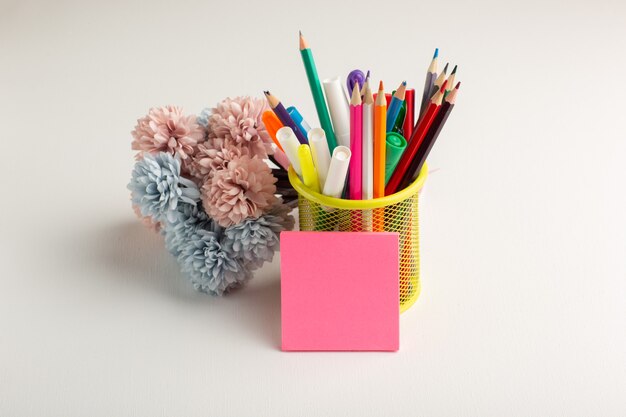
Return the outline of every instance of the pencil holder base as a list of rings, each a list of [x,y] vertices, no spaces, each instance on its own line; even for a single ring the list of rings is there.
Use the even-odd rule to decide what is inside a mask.
[[[419,232],[419,193],[427,177],[427,165],[424,164],[418,178],[407,188],[395,194],[381,198],[369,200],[345,200],[328,197],[312,191],[303,184],[293,170],[289,169],[289,180],[298,193],[299,223],[301,231],[381,232],[397,232],[399,236],[399,285],[400,311],[404,312],[415,303],[421,292],[420,277]]]

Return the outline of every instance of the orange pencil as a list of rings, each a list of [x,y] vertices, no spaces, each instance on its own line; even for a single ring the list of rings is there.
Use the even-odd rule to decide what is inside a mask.
[[[374,145],[374,167],[373,192],[374,198],[379,198],[384,197],[385,188],[386,136],[386,121],[387,105],[382,80],[380,82],[374,109],[373,139]]]

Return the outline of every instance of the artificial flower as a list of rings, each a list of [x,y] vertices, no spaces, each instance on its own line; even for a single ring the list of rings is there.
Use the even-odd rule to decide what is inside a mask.
[[[213,175],[209,177],[202,187],[202,198],[204,206],[210,216],[222,226],[227,227],[238,223],[247,218],[257,218],[262,214],[263,210],[271,206],[277,201],[276,192],[276,178],[271,174],[271,170],[265,162],[257,157],[251,158],[244,154],[239,158],[229,162],[225,168],[215,171]]]
[[[131,192],[132,203],[138,206],[142,215],[152,217],[156,222],[164,219],[173,220],[175,211],[180,202],[194,204],[200,199],[200,194],[196,184],[180,175],[181,167],[180,160],[165,152],[154,155],[146,153],[143,158],[136,162],[128,188]]]

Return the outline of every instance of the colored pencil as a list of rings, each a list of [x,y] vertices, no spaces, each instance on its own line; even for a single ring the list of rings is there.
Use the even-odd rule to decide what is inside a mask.
[[[402,131],[403,136],[408,140],[411,136],[414,128],[415,122],[415,89],[407,89],[405,95],[405,101],[406,109]]]
[[[384,197],[385,183],[386,152],[386,118],[388,102],[384,89],[383,82],[380,81],[378,91],[376,95],[374,107],[374,169],[373,188],[374,198],[380,198]],[[372,222],[373,230],[380,232],[384,231],[384,215],[385,209],[382,207],[373,210],[372,217]]]
[[[395,132],[401,134],[402,134],[404,122],[405,121],[406,109],[406,90],[405,92],[405,99],[402,103],[395,122],[393,127],[391,130],[391,132]],[[394,89],[393,94],[395,94],[395,90]],[[388,129],[387,133],[389,133],[390,132]]]
[[[429,105],[421,120],[415,128],[413,135],[408,144],[406,149],[403,154],[385,188],[385,195],[389,195],[399,191],[400,182],[407,171],[411,162],[414,158],[428,130],[441,106],[444,91],[445,91],[446,81],[441,88],[431,99]]]
[[[363,199],[370,199],[374,198],[373,193],[373,179],[374,173],[373,169],[374,147],[373,140],[374,136],[373,132],[374,106],[374,101],[369,82],[367,79],[364,86],[363,101],[363,156],[362,169],[363,173],[362,177],[363,183]]]
[[[390,102],[391,102],[392,94],[388,93],[385,93],[385,99],[386,111],[389,106]],[[375,103],[377,101],[378,93],[379,92],[377,92],[373,94]],[[385,127],[386,129],[386,126]]]
[[[352,97],[350,103],[350,125],[351,139],[350,148],[351,152],[354,156],[350,162],[349,177],[350,184],[349,189],[349,195],[351,200],[362,200],[362,194],[362,134],[363,122],[362,120],[363,110],[360,90],[356,84],[353,89]]]
[[[263,91],[269,104],[271,109],[272,109],[280,121],[283,125],[292,129],[298,140],[301,144],[308,144],[306,137],[288,113],[288,112],[278,98],[277,98],[268,91]]]
[[[431,100],[433,96],[440,90],[442,85],[445,83],[446,79],[448,66],[449,65],[447,62],[444,68],[435,81],[432,89],[430,93]],[[418,123],[420,122],[424,114],[421,114],[419,118],[418,119]],[[445,90],[444,93],[445,95]]]
[[[446,90],[444,93],[444,99],[455,87],[455,78],[457,70],[457,66],[456,64],[447,80],[447,85]]]
[[[427,71],[423,94],[419,114],[422,115],[426,108],[432,95],[431,92],[433,88],[437,75],[438,52],[438,48],[436,48],[432,59],[429,67]]]
[[[300,31],[299,40],[300,51],[311,91],[317,112],[321,128],[324,129],[328,143],[330,152],[332,153],[337,144],[331,121],[325,99],[323,94],[313,56],[308,44]]]
[[[401,108],[405,97],[406,85],[406,81],[403,81],[394,94],[391,100],[391,102],[387,111],[386,130],[388,132],[392,131]]]
[[[380,81],[379,88],[374,107],[374,129],[373,133],[374,147],[374,169],[373,188],[374,198],[380,198],[384,196],[385,190],[385,173],[386,151],[386,112],[387,105],[382,81]]]
[[[370,84],[370,74],[368,70],[362,95],[363,99],[363,168],[362,179],[363,183],[362,198],[365,200],[373,199],[374,153],[373,132],[374,126],[374,100]],[[373,210],[364,210],[362,218],[362,231],[373,231]]]
[[[440,90],[447,77],[447,70],[449,65],[447,62],[443,70],[436,79],[430,93],[430,98]]]
[[[403,189],[409,186],[417,177],[420,171],[441,131],[454,107],[460,85],[460,81],[456,86],[446,97],[440,109],[434,119],[424,139],[400,184],[399,189]]]

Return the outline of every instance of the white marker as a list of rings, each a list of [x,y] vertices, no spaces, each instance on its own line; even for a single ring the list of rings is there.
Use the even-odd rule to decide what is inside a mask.
[[[344,146],[337,146],[333,152],[326,180],[323,189],[323,193],[324,195],[336,198],[341,198],[346,180],[347,173],[351,156],[351,152],[349,148]]]
[[[341,81],[339,77],[327,79],[322,82],[324,89],[334,132],[337,140],[337,145],[350,147],[350,116],[348,100]]]
[[[323,189],[327,177],[331,159],[331,157],[325,133],[323,129],[319,128],[312,128],[308,135],[308,139],[315,167],[317,171],[320,188]]]
[[[299,161],[298,156],[298,150],[300,143],[297,138],[293,130],[289,127],[282,127],[277,131],[276,136],[277,139],[281,145],[295,172],[302,178],[302,172]]]

